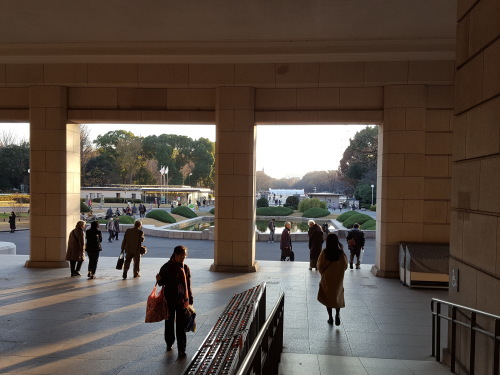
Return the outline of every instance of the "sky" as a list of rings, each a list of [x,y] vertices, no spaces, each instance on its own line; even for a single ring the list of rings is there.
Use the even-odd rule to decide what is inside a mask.
[[[367,125],[259,125],[257,129],[256,160],[256,170],[261,171],[274,178],[303,177],[306,172],[324,170],[336,170],[344,151],[349,144],[349,139],[354,137],[355,133],[363,129]],[[194,139],[202,137],[215,141],[215,125],[181,125],[117,124],[88,124],[91,136],[93,138],[111,131],[120,129],[130,131],[135,135],[144,137],[156,134],[175,134],[188,136]],[[29,139],[29,124],[18,124],[0,124],[0,132],[11,132],[16,135],[17,139]]]

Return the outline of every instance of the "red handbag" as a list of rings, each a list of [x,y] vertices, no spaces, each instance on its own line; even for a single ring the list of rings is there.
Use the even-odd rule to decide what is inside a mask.
[[[146,323],[159,322],[163,320],[168,319],[168,307],[164,297],[164,288],[162,287],[158,294],[157,291],[157,283],[154,287],[147,301],[145,321]]]

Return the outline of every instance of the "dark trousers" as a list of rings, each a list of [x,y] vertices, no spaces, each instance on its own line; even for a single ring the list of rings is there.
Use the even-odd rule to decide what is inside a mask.
[[[71,260],[70,263],[70,268],[72,276],[75,272],[79,272],[81,268],[83,262],[81,261],[75,261]]]
[[[110,230],[109,232],[108,230],[109,234],[108,241],[111,242],[111,241],[114,237],[115,233],[114,235],[114,231]]]
[[[172,346],[177,338],[177,347],[179,352],[185,352],[187,342],[185,328],[186,323],[185,319],[184,308],[182,305],[180,306],[173,301],[167,299],[167,303],[169,312],[169,316],[168,320],[165,320],[165,330],[164,335],[167,346]],[[174,320],[175,322],[175,333],[174,330]]]
[[[118,240],[118,236],[119,232],[118,231],[114,231],[114,239],[117,240]]]
[[[354,258],[356,256],[357,261],[356,265],[360,266],[360,258],[361,248],[357,248],[352,249],[348,249],[350,250],[350,264],[353,264]]]
[[[87,252],[89,258],[88,271],[88,272],[92,272],[90,273],[95,274],[99,257],[99,251],[90,251],[92,252]]]
[[[140,271],[140,263],[141,257],[140,253],[134,254],[129,254],[127,253],[125,258],[124,267],[124,273],[128,271],[130,267],[130,264],[132,260],[134,261],[133,272],[134,272],[134,276],[138,275]]]

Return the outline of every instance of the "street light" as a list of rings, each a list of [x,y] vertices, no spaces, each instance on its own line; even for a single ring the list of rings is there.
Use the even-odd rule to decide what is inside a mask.
[[[372,183],[371,188],[371,194],[372,192],[371,200],[371,204],[373,207],[374,200],[372,199],[374,199],[373,195],[374,191],[374,186]]]
[[[189,176],[188,183],[189,181],[189,185],[191,188],[190,179],[190,178],[192,174],[193,173],[189,173],[189,174],[188,178]]]

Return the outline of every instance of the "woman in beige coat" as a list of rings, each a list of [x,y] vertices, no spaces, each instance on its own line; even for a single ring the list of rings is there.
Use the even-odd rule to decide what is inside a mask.
[[[336,308],[335,323],[336,326],[340,325],[340,308],[345,307],[343,281],[344,277],[344,273],[347,268],[347,257],[343,251],[343,247],[336,234],[330,233],[326,239],[326,249],[323,249],[318,259],[317,268],[321,276],[317,298],[319,302],[326,306],[329,317],[328,324],[333,324],[332,308]]]
[[[70,232],[68,240],[68,245],[66,257],[66,260],[70,261],[71,277],[81,276],[79,272],[81,268],[82,263],[85,259],[85,253],[84,255],[85,245],[84,239],[85,221],[78,221],[74,229]]]

